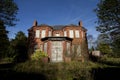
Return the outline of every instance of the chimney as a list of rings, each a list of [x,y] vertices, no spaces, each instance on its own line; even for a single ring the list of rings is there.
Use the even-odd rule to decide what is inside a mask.
[[[78,21],[80,22],[78,23],[80,27],[84,26],[82,25],[82,21]]]
[[[33,26],[37,26],[37,21],[35,20],[33,24]]]

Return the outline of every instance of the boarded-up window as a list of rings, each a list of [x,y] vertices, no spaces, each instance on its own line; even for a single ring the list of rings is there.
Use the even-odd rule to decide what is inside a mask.
[[[73,30],[69,30],[69,36],[70,38],[74,38],[74,34]]]
[[[36,30],[35,35],[36,38],[39,38],[40,36],[40,30]]]
[[[45,34],[46,30],[42,30],[41,34],[41,38],[44,38],[45,36]]]
[[[64,37],[67,37],[67,31],[64,31]]]
[[[76,38],[79,38],[80,36],[79,30],[75,30],[75,34]]]

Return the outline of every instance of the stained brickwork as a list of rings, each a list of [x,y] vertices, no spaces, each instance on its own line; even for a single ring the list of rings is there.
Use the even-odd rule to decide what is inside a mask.
[[[33,26],[29,29],[28,30],[28,34],[29,48],[28,52],[30,55],[33,54],[33,53],[36,49],[43,50],[41,51],[48,50],[46,51],[48,55],[52,62],[53,61],[58,61],[56,62],[65,61],[67,62],[73,60],[79,60],[84,61],[87,57],[85,56],[88,56],[88,47],[86,35],[86,31],[87,31],[83,26],[81,21],[77,24],[79,25],[70,25],[60,26],[62,25],[56,26],[51,26],[43,24],[39,25],[38,25],[37,21],[34,21]],[[47,49],[45,49],[45,46],[47,45]],[[56,43],[53,42],[57,41],[56,42]],[[57,44],[55,45],[54,45],[52,44]],[[59,46],[55,46],[57,45],[58,45]],[[69,60],[67,61],[65,60]],[[45,44],[46,42],[46,45]],[[71,51],[68,51],[69,50]]]

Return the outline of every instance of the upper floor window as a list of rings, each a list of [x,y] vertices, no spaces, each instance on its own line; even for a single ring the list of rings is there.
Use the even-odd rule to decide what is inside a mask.
[[[70,38],[74,38],[74,34],[73,30],[69,30],[69,36]]]
[[[45,34],[46,30],[42,30],[41,34],[41,38],[44,38],[45,36]]]
[[[40,30],[36,30],[35,35],[36,38],[39,38],[40,36]]]
[[[52,36],[52,32],[50,30],[48,33],[49,38],[50,37]]]
[[[75,34],[76,38],[79,38],[80,36],[79,30],[75,30]]]
[[[67,37],[67,31],[64,31],[64,37]]]

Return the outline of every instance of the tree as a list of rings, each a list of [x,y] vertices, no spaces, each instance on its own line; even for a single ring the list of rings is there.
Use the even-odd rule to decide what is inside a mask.
[[[118,41],[120,40],[120,34],[119,36],[120,32],[120,0],[100,0],[100,3],[98,3],[97,8],[95,10],[96,13],[98,18],[98,22],[97,20],[98,26],[97,25],[96,30],[109,36],[109,38],[111,45],[109,45],[113,48],[115,48],[117,49],[113,51],[115,55],[117,52],[115,51],[119,51],[120,47],[119,45],[120,45]],[[118,42],[116,45],[116,41]],[[116,46],[117,45],[119,46]]]
[[[6,56],[7,54],[7,50],[9,45],[9,41],[7,35],[8,31],[6,30],[6,26],[14,26],[15,25],[14,21],[17,21],[16,16],[18,9],[17,5],[15,4],[13,0],[0,0],[0,58],[2,58]]]
[[[27,51],[27,38],[23,32],[21,31],[19,31],[16,35],[15,39],[11,40],[10,46],[9,49],[9,55],[10,57],[14,57],[16,62],[20,62],[24,61],[28,58]]]
[[[3,22],[0,21],[0,58],[2,58],[6,57],[7,50],[9,45],[9,40],[7,36],[7,32],[8,33],[5,29],[5,27],[3,23]]]
[[[110,32],[115,32],[119,30],[120,30],[120,1],[118,0],[100,0],[100,2],[95,10],[96,13],[98,18],[98,22],[97,20],[99,26],[97,28],[98,31],[103,33],[107,32],[105,33]]]
[[[0,0],[0,21],[1,21],[5,24],[3,25],[14,26],[15,25],[14,21],[17,21],[16,17],[17,11],[18,13],[18,8],[16,4],[13,0]]]
[[[109,41],[110,41],[109,38],[109,36],[105,34],[99,34],[97,40],[97,49],[103,54],[111,55],[112,51]]]
[[[110,44],[110,40],[111,40],[107,34],[99,34],[97,38],[97,44],[102,43],[106,44]]]

